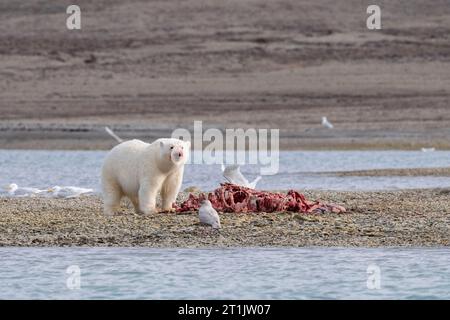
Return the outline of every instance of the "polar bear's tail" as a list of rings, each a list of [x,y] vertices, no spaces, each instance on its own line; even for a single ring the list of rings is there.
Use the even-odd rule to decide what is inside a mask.
[[[122,143],[124,140],[117,136],[109,127],[105,127],[105,131],[113,138],[120,143]]]

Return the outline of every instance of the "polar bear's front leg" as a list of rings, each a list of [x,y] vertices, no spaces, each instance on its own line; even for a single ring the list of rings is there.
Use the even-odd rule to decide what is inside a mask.
[[[161,192],[162,202],[162,211],[173,211],[173,203],[175,203],[178,194],[182,183],[183,173],[183,169],[178,170],[180,171],[175,172],[167,177],[162,186]]]
[[[153,184],[145,184],[140,187],[139,192],[139,203],[140,211],[144,214],[148,214],[155,213],[157,212],[156,207],[156,198],[158,190],[159,189],[157,185]]]
[[[118,211],[120,207],[120,203],[122,196],[122,192],[119,185],[115,182],[110,179],[103,177],[102,180],[102,190],[104,205],[104,214],[108,216],[112,216]]]

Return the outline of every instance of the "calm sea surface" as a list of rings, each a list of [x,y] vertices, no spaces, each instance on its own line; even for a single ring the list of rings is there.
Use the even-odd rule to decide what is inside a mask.
[[[272,190],[301,189],[349,190],[388,190],[404,188],[417,188],[450,187],[450,177],[338,177],[325,173],[335,171],[343,171],[396,168],[417,168],[450,167],[450,151],[439,151],[426,153],[418,151],[286,151],[280,153],[278,174],[270,176],[264,176],[257,188]],[[55,185],[85,187],[99,190],[99,179],[100,167],[107,152],[101,151],[54,151],[0,150],[0,187],[11,183],[15,183],[22,187],[28,187],[47,188]],[[196,186],[205,191],[213,190],[224,180],[219,165],[186,165],[183,187]],[[256,165],[244,165],[241,170],[251,181],[259,174],[260,167]],[[326,174],[318,176],[318,172]]]
[[[345,249],[333,248],[280,248],[188,249],[114,248],[0,248],[0,299],[196,299],[406,299],[450,299],[450,248],[380,248],[376,249],[358,248]]]

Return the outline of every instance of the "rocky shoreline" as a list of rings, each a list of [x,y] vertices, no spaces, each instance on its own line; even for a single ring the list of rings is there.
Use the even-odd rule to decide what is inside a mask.
[[[229,213],[221,214],[222,229],[217,232],[198,224],[197,213],[175,214],[163,213],[145,216],[135,215],[132,209],[125,206],[122,214],[112,217],[105,217],[101,212],[102,203],[99,197],[93,196],[69,199],[23,198],[0,198],[0,246],[115,246],[130,247],[134,246],[153,247],[287,247],[311,246],[366,247],[395,246],[450,246],[450,204],[448,200],[450,189],[430,189],[375,192],[345,192],[317,191],[305,192],[308,199],[320,199],[345,206],[349,212],[342,214],[300,214],[288,212],[280,213],[240,214]],[[181,193],[180,201],[186,198],[187,194]]]

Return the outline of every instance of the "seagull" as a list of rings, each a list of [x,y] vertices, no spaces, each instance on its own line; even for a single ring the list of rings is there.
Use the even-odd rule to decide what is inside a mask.
[[[422,148],[421,151],[424,152],[433,152],[437,149],[433,148]]]
[[[217,212],[212,206],[211,202],[208,200],[204,200],[201,202],[201,206],[199,209],[199,218],[201,223],[209,225],[214,229],[221,229],[220,218]]]
[[[105,131],[119,143],[122,143],[124,140],[117,136],[110,128],[106,126],[105,129]]]
[[[323,116],[325,117],[322,117],[322,126],[326,127],[330,129],[333,129],[334,128],[333,124],[332,124],[328,121],[327,117]]]
[[[243,175],[240,171],[240,166],[238,165],[230,165],[225,167],[222,163],[221,167],[222,167],[223,176],[231,183],[236,185],[243,186],[248,188],[255,189],[257,184],[262,177],[260,176],[256,177],[254,181],[250,182]]]
[[[9,196],[14,196],[16,191],[18,190],[18,185],[13,183],[11,184],[10,184],[4,187],[3,189],[7,192]]]
[[[17,184],[13,183],[5,187],[4,189],[8,194],[9,196],[24,197],[28,196],[32,196],[45,192],[45,190],[41,190],[36,188],[23,187],[19,187]]]
[[[51,188],[46,191],[52,196],[58,198],[74,198],[83,195],[91,193],[95,192],[94,191],[93,189],[82,188],[76,187],[69,187],[71,186],[63,187],[59,186],[55,186]]]

